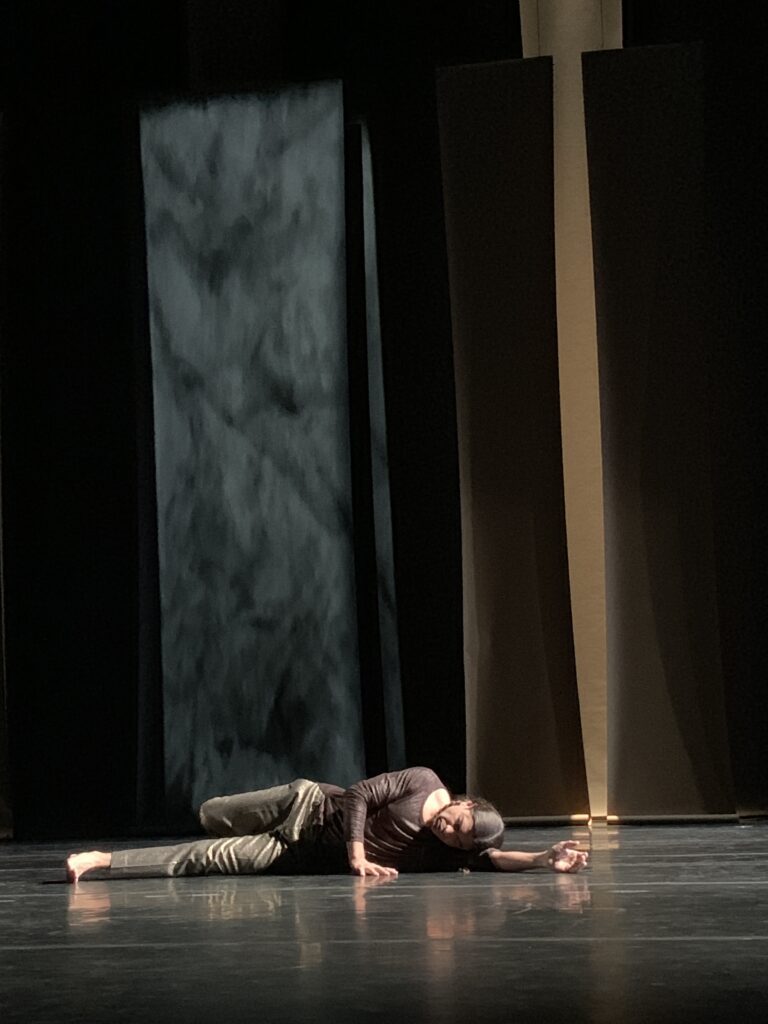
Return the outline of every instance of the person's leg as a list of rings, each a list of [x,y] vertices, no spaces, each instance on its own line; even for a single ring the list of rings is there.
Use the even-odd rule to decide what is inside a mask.
[[[114,852],[111,857],[110,878],[147,877],[223,874],[256,874],[266,871],[285,849],[285,842],[276,834],[200,840],[168,846],[152,847]]]
[[[71,855],[67,860],[67,877],[70,882],[76,882],[80,877],[93,870],[108,870],[111,878],[222,874],[254,874],[266,871],[286,848],[286,844],[277,833],[273,835],[265,835],[202,840],[178,844],[117,851],[111,853],[92,851]]]
[[[247,836],[267,833],[284,828],[304,805],[317,799],[318,785],[306,779],[297,779],[290,783],[256,791],[208,799],[201,805],[199,813],[201,825],[208,834],[218,837]]]
[[[67,874],[70,881],[75,881],[89,870],[108,867],[111,877],[157,877],[208,874],[251,874],[265,872],[285,850],[288,845],[309,839],[319,824],[318,810],[324,798],[318,784],[305,780],[297,780],[288,786],[274,788],[289,791],[290,800],[283,794],[281,825],[268,833],[201,840],[166,846],[117,851],[110,855],[95,851],[71,855],[67,861]]]

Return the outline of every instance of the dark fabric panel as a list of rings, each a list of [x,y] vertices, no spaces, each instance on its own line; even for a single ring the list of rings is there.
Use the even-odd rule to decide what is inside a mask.
[[[706,113],[707,175],[713,269],[709,292],[710,323],[718,340],[713,357],[713,378],[718,382],[713,394],[713,506],[720,634],[732,763],[738,810],[742,813],[764,813],[768,807],[768,761],[764,754],[764,736],[768,715],[768,634],[764,626],[768,613],[768,571],[764,525],[768,519],[768,478],[754,468],[766,464],[768,370],[762,305],[753,298],[763,291],[768,215],[765,182],[768,172],[764,142],[768,114],[764,100],[764,52],[768,15],[764,4],[704,5],[687,0],[623,0],[624,46],[705,40],[706,48]]]
[[[366,324],[366,279],[364,224],[363,142],[361,125],[351,125],[345,129],[345,191],[346,329],[349,402],[352,518],[355,559],[355,581],[363,742],[366,774],[372,776],[388,770],[384,685],[383,679],[373,491],[370,405],[368,391],[368,344]]]
[[[116,251],[115,236],[125,238],[120,197],[127,130],[119,110],[109,103],[77,105],[53,96],[16,108],[8,124],[13,156],[9,169],[9,293],[12,297],[4,353],[2,413],[7,674],[16,832],[20,837],[123,827],[134,814],[136,623],[133,379],[129,286],[124,253]]]
[[[395,586],[392,535],[392,518],[381,339],[376,248],[375,205],[369,136],[365,128],[362,133],[362,202],[364,245],[365,322],[367,337],[367,372],[366,389],[369,419],[372,504],[375,550],[375,568],[384,706],[387,763],[390,771],[407,767],[403,721],[402,692],[398,635],[398,612]]]
[[[711,250],[715,258],[709,310],[716,343],[713,360],[713,379],[718,383],[713,394],[713,508],[721,657],[724,671],[733,776],[739,813],[768,813],[768,759],[765,753],[765,736],[768,725],[768,553],[768,477],[763,469],[768,463],[768,352],[762,296],[768,255],[768,161],[764,141],[768,133],[764,80],[764,35],[753,34],[755,14],[766,17],[764,5],[755,5],[740,37],[725,45],[720,37],[707,49],[707,126],[709,207],[713,214]]]
[[[180,68],[178,4],[152,14],[152,33],[145,32],[150,7],[142,2],[119,11],[91,4],[42,13],[33,5],[15,5],[4,36],[9,58],[1,69],[8,140],[3,219],[8,258],[8,301],[2,352],[2,415],[7,683],[11,768],[17,836],[123,833],[136,822],[137,664],[139,660],[136,477],[134,277],[130,255],[142,230],[135,216],[141,183],[135,161],[136,127],[132,96],[171,84]]]
[[[712,263],[707,229],[704,83],[701,47],[692,45],[585,54],[583,61],[594,248],[604,468],[609,725],[609,812],[620,815],[733,813],[734,807],[726,724],[717,599],[712,470],[713,423],[711,402],[718,386],[707,297]]]
[[[4,618],[2,612],[4,597],[2,535],[2,510],[0,506],[0,838],[10,833],[11,825],[11,793],[8,754],[8,738],[5,681],[5,641]],[[3,215],[3,195],[5,158],[3,114],[0,110],[0,337],[4,332],[6,321],[6,272],[5,219]],[[3,377],[0,362],[0,408],[2,403]],[[2,497],[2,479],[0,479],[0,500]],[[3,465],[0,459],[0,473]]]
[[[161,626],[157,502],[154,446],[155,442],[149,300],[146,284],[148,276],[147,253],[144,235],[144,208],[138,185],[141,180],[140,118],[137,111],[134,122],[133,144],[125,159],[137,184],[130,237],[131,277],[136,286],[132,289],[133,305],[136,438],[136,477],[138,610],[137,634],[138,642],[137,687],[136,788],[136,828],[150,834],[161,834],[168,829],[165,787],[164,718],[161,645]]]
[[[477,724],[477,778],[480,790],[507,815],[557,815],[589,812],[574,659],[564,515],[555,300],[551,60],[541,59],[457,68],[442,72],[439,79],[440,123],[460,430],[465,541],[469,538],[472,579],[465,578],[476,646]]]
[[[421,66],[390,84],[389,93],[372,113],[369,121],[375,194],[381,328],[387,427],[406,758],[408,764],[428,764],[454,791],[465,788],[465,731],[462,645],[460,520],[453,367],[433,71]]]

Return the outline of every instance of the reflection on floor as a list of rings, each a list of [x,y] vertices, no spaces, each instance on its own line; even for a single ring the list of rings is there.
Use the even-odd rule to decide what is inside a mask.
[[[67,844],[0,844],[0,1021],[38,1024],[74,1022],[341,1022],[555,1022],[609,1024],[735,1020],[741,1022],[768,1022],[768,878],[765,853],[768,825],[573,829],[571,834],[592,845],[592,869],[576,877],[542,873],[403,876],[392,882],[368,882],[350,877],[269,878],[263,877],[98,881],[65,886],[61,864]],[[507,835],[510,848],[537,849],[567,835],[569,830],[519,829]]]

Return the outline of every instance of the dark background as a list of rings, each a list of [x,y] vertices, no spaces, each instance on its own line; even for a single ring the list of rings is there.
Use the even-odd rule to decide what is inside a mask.
[[[624,655],[630,660],[656,646],[670,682],[668,697],[678,722],[677,739],[688,765],[653,783],[643,777],[637,747],[645,745],[644,758],[665,733],[652,714],[653,700],[643,682],[610,722],[617,745],[612,774],[614,812],[623,815],[679,812],[679,777],[694,777],[701,808],[714,812],[728,805],[742,815],[767,812],[768,768],[764,752],[768,707],[766,519],[766,328],[762,296],[766,262],[765,53],[766,17],[764,8],[743,3],[733,5],[638,3],[624,5],[625,47],[655,46],[643,63],[641,51],[630,52],[614,82],[604,81],[602,98],[595,96],[593,128],[605,127],[622,103],[634,122],[622,154],[616,140],[627,126],[605,136],[600,160],[589,163],[594,215],[603,217],[605,278],[598,275],[598,229],[593,221],[603,424],[613,431],[613,451],[603,450],[615,470],[633,461],[627,427],[635,417],[641,422],[642,497],[650,563],[631,581],[639,562],[627,536],[619,535],[613,566],[630,586],[614,605],[614,641],[625,628]],[[636,593],[646,585],[655,593],[658,622],[647,634],[633,617]],[[612,364],[625,368],[618,378],[606,370],[600,326],[601,305],[605,324],[622,325],[613,341]],[[658,328],[650,350],[633,345],[639,320],[649,316]],[[654,252],[656,290],[646,290],[642,245]],[[627,499],[617,490],[605,503],[615,502],[615,522],[620,525]],[[674,528],[660,496],[677,493]],[[584,59],[586,97],[589,93],[589,62],[598,70],[599,58]],[[614,672],[614,685],[630,692],[626,677]],[[639,405],[631,397],[639,383],[643,391]],[[666,148],[661,141],[670,130],[675,142]],[[689,121],[674,124],[686,109]],[[616,419],[607,425],[607,408]]]
[[[520,57],[517,5],[499,0],[473,3],[188,2],[82,3],[53,7],[17,2],[4,7],[0,27],[2,80],[2,434],[5,655],[10,783],[17,835],[117,833],[156,828],[162,820],[162,718],[151,443],[151,388],[145,302],[138,116],[140,105],[157,99],[240,90],[323,76],[344,78],[347,114],[369,118],[376,179],[380,288],[407,759],[432,765],[452,787],[462,788],[465,768],[458,470],[446,251],[434,86],[435,66]],[[737,769],[762,800],[766,777],[756,774],[759,722],[765,719],[764,429],[764,331],[759,301],[765,264],[760,58],[766,37],[760,4],[729,5],[727,14],[698,4],[636,2],[624,4],[625,43],[630,46],[705,40],[707,183],[713,235],[710,315],[722,340],[712,354],[721,372],[710,456],[718,468],[714,515],[718,526],[718,596]]]
[[[502,2],[446,5],[241,2],[132,5],[84,3],[52,11],[18,2],[5,12],[3,217],[6,272],[2,369],[6,666],[10,757],[15,829],[17,836],[156,828],[162,821],[162,738],[148,330],[143,288],[144,252],[137,114],[141,104],[167,98],[253,89],[289,81],[343,77],[348,118],[368,117],[377,185],[380,289],[398,603],[401,624],[400,651],[408,761],[430,764],[457,790],[464,785],[464,718],[458,494],[452,359],[433,70],[437,64],[521,56],[516,7]]]

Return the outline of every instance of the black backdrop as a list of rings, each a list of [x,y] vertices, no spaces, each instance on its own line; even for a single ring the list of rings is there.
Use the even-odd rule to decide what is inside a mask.
[[[115,5],[105,1],[55,7],[17,0],[0,11],[2,150],[2,422],[5,625],[10,764],[17,835],[80,834],[155,828],[162,815],[162,750],[151,462],[146,457],[151,411],[142,272],[143,259],[137,109],[144,99],[251,87],[271,81],[343,75],[348,113],[367,113],[378,146],[379,208],[389,227],[380,240],[380,265],[398,594],[406,630],[401,646],[408,760],[430,762],[456,787],[464,782],[464,739],[458,510],[446,264],[434,110],[433,66],[520,56],[517,5],[500,0],[475,3],[375,4],[278,0]],[[624,0],[625,44],[707,42],[708,187],[717,252],[709,310],[722,338],[715,406],[721,429],[712,447],[722,657],[731,682],[727,695],[734,775],[744,808],[765,802],[766,773],[761,736],[766,713],[764,420],[765,348],[760,303],[765,263],[764,122],[760,68],[766,38],[764,5],[746,4],[723,8],[676,0]],[[434,533],[429,544],[419,543],[426,527]]]
[[[432,765],[455,788],[464,786],[464,705],[461,624],[460,545],[453,378],[434,86],[435,65],[520,56],[517,6],[494,0],[478,4],[354,4],[281,1],[118,5],[94,2],[49,11],[30,3],[5,8],[2,110],[5,115],[3,248],[7,270],[2,372],[2,418],[8,726],[15,829],[18,836],[155,830],[163,821],[160,674],[151,430],[151,395],[145,305],[137,110],[147,99],[255,88],[273,82],[343,76],[347,114],[369,118],[377,186],[380,292],[398,602],[401,625],[400,648],[407,760]]]
[[[736,809],[742,813],[764,812],[768,804],[768,764],[764,752],[764,737],[768,720],[768,563],[766,559],[766,395],[768,379],[763,301],[766,255],[766,126],[764,54],[768,35],[768,17],[762,4],[713,5],[657,0],[624,0],[625,46],[703,42],[703,94],[706,224],[706,249],[702,255],[707,288],[707,342],[711,349],[711,431],[710,462],[715,565],[713,587],[716,594],[721,664]],[[677,400],[688,405],[692,396],[684,390]]]

